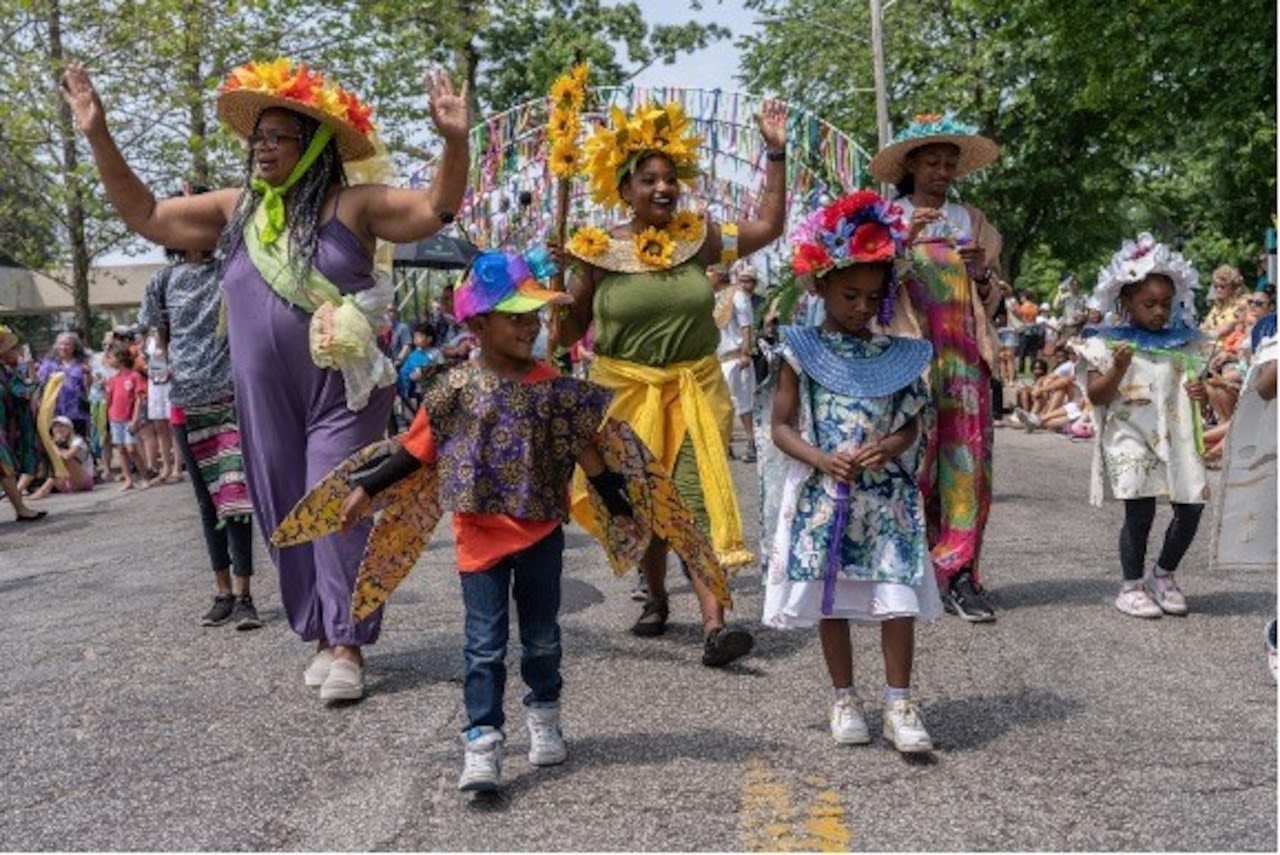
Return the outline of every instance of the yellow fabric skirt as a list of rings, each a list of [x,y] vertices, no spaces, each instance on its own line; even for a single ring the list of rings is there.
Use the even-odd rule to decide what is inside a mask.
[[[627,423],[662,465],[665,472],[674,473],[682,444],[688,439],[693,449],[713,546],[723,569],[736,568],[752,563],[755,557],[744,546],[740,513],[727,460],[727,452],[733,409],[718,360],[713,356],[658,368],[597,355],[589,379],[615,392],[607,416]],[[570,507],[575,520],[593,535],[599,537],[587,497],[585,479],[579,469],[574,479]]]

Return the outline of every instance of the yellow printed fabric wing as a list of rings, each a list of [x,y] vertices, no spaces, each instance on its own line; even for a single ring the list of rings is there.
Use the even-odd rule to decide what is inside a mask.
[[[382,440],[364,447],[340,463],[307,493],[278,525],[270,537],[271,545],[281,548],[304,543],[336,532],[341,529],[340,508],[351,489],[348,478],[357,470],[381,456],[392,453],[399,447],[395,440]],[[389,488],[371,503],[369,514],[374,513],[387,505],[396,492],[394,488]]]
[[[690,510],[678,493],[674,483],[641,440],[625,422],[606,418],[597,438],[601,454],[609,468],[622,474],[627,480],[627,491],[635,514],[631,519],[611,518],[595,490],[588,487],[587,493],[595,524],[593,534],[603,533],[601,540],[614,573],[621,575],[637,566],[651,538],[655,536],[666,541],[685,563],[686,567],[706,584],[723,606],[732,607],[726,575],[718,560],[710,539],[696,524]]]
[[[68,477],[68,471],[65,463],[58,453],[58,449],[54,443],[50,431],[55,413],[56,403],[66,375],[60,371],[51,373],[44,384],[36,419],[37,434],[52,468],[54,476],[60,479]]]
[[[379,498],[389,498],[369,537],[352,596],[353,620],[362,620],[383,605],[411,570],[425,547],[443,514],[439,498],[438,467],[428,464],[386,490]]]

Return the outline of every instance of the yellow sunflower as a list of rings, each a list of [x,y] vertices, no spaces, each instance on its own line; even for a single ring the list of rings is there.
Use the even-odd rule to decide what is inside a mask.
[[[553,146],[550,157],[550,168],[553,174],[562,178],[570,178],[577,172],[579,164],[579,153],[573,139],[557,141]]]
[[[550,96],[553,103],[556,107],[571,107],[575,109],[580,109],[584,100],[584,93],[582,85],[572,74],[561,76],[555,80],[550,89]]]
[[[702,237],[704,226],[703,222],[693,211],[679,211],[672,219],[666,230],[676,241],[686,242],[695,241]]]
[[[608,248],[610,241],[609,235],[602,229],[590,226],[585,226],[576,230],[568,242],[566,247],[571,254],[583,258],[590,258],[598,256],[605,252]]]
[[[548,125],[548,132],[555,143],[563,140],[576,141],[580,127],[579,115],[571,109],[565,108],[555,108],[552,113]]]
[[[675,244],[667,232],[650,227],[634,238],[636,260],[646,265],[661,269],[670,267],[675,248]]]

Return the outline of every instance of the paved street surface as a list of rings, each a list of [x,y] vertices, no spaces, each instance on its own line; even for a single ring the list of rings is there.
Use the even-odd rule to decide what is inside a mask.
[[[1180,575],[1193,614],[1144,623],[1116,612],[1118,506],[1092,510],[1086,503],[1089,446],[1057,437],[998,431],[996,492],[985,574],[1001,611],[994,625],[971,626],[951,617],[918,630],[917,694],[939,750],[923,761],[906,761],[879,737],[882,670],[875,631],[857,630],[854,656],[876,743],[863,747],[837,747],[826,732],[829,691],[816,633],[759,632],[756,654],[727,671],[701,667],[696,604],[683,581],[673,585],[672,630],[660,640],[637,640],[626,631],[640,611],[586,535],[570,530],[564,586],[566,765],[538,770],[527,764],[517,657],[512,649],[505,792],[477,799],[456,792],[463,718],[461,609],[447,524],[391,604],[380,644],[367,651],[368,698],[352,707],[326,708],[300,678],[310,651],[287,629],[271,568],[262,554],[256,594],[267,626],[249,634],[197,625],[212,592],[193,499],[186,483],[122,496],[110,485],[88,496],[51,498],[46,523],[19,526],[0,508],[0,597],[7,628],[0,693],[0,847],[7,849],[599,850],[994,849],[1276,850],[1276,689],[1266,669],[1263,630],[1277,603],[1275,573],[1207,574],[1208,519]],[[756,573],[736,580],[737,620],[755,626],[763,601]],[[745,465],[735,464],[747,521],[755,520],[755,486]]]

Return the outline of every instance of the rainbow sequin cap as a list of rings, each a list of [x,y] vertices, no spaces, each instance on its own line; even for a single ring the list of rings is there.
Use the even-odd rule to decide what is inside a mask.
[[[462,284],[455,290],[453,300],[455,318],[460,322],[472,317],[494,311],[515,314],[532,312],[550,304],[564,305],[573,302],[569,293],[544,288],[539,281],[549,279],[556,271],[556,265],[545,248],[539,247],[523,255],[498,251],[483,251],[475,259]]]

